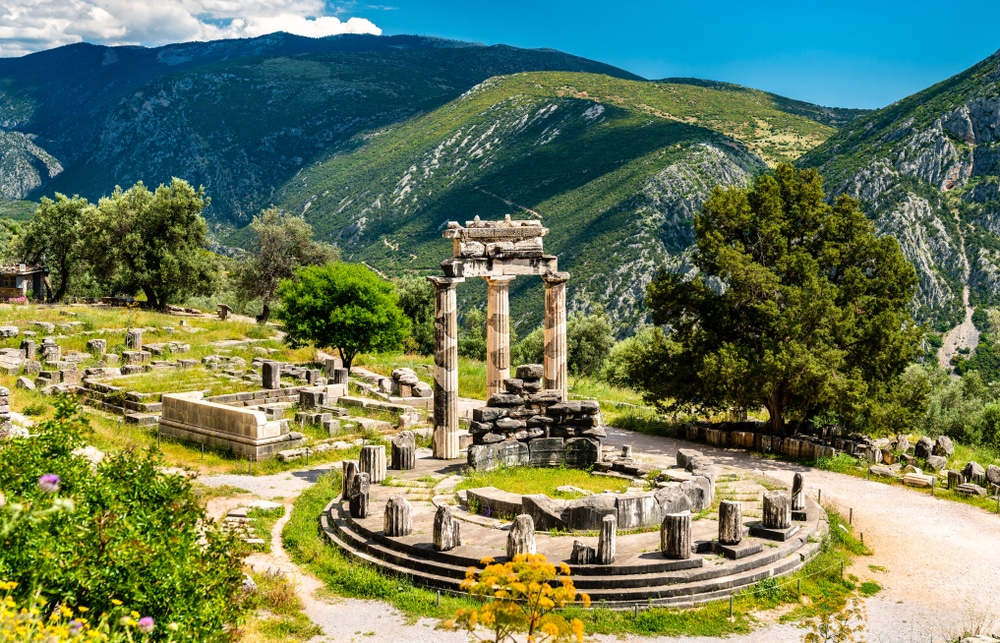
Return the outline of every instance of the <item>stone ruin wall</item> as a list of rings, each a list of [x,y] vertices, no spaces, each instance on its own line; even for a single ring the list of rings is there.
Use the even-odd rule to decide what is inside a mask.
[[[500,466],[520,466],[555,467],[563,465],[582,468],[592,466],[601,458],[601,438],[607,437],[601,418],[599,404],[595,401],[562,401],[559,390],[542,389],[543,365],[518,366],[515,377],[504,380],[506,392],[492,395],[485,406],[474,410],[470,430],[472,441],[467,453],[467,461],[470,469],[487,470]]]

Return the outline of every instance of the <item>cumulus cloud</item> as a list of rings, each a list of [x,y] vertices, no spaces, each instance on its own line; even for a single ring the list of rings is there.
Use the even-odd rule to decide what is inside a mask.
[[[282,31],[304,36],[319,37],[348,33],[381,34],[381,30],[368,19],[356,17],[342,18],[330,14],[323,0],[4,0],[0,6],[0,57],[16,56],[82,41],[110,45],[133,44],[153,46],[183,41],[251,37]]]

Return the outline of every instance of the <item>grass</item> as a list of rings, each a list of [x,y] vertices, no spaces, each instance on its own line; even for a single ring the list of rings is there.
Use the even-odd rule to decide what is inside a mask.
[[[246,548],[246,553],[255,552],[271,553],[271,531],[274,525],[285,513],[285,508],[282,506],[271,509],[253,508],[247,512],[248,526],[253,529],[254,537],[264,540],[264,544],[255,544],[253,545],[242,543]]]
[[[507,492],[524,495],[531,494],[542,494],[555,498],[570,498],[581,497],[580,493],[566,493],[557,491],[557,487],[569,485],[595,493],[601,493],[605,491],[622,492],[628,488],[629,480],[603,476],[596,476],[584,470],[567,468],[502,467],[484,472],[476,471],[468,472],[464,480],[456,486],[456,490],[494,487]]]
[[[854,536],[852,530],[836,512],[829,512],[831,533],[823,542],[819,553],[797,573],[785,578],[773,579],[738,593],[734,600],[734,619],[729,619],[729,601],[718,601],[693,609],[650,608],[640,611],[637,617],[630,611],[614,611],[596,604],[590,609],[571,607],[562,611],[563,616],[581,618],[590,634],[675,636],[680,635],[717,637],[750,632],[756,624],[758,612],[791,605],[796,606],[781,617],[781,621],[798,622],[820,614],[838,612],[858,587],[853,579],[841,577],[841,569],[853,556],[871,553]],[[325,506],[339,491],[341,475],[331,473],[323,476],[296,500],[291,517],[282,534],[284,545],[291,558],[321,579],[331,593],[343,596],[385,601],[413,620],[424,617],[441,620],[453,617],[456,610],[476,605],[470,598],[442,593],[439,604],[436,592],[413,585],[408,579],[384,574],[372,566],[352,559],[326,541],[318,529],[318,519]],[[808,598],[804,606],[796,590],[801,578],[802,595]]]

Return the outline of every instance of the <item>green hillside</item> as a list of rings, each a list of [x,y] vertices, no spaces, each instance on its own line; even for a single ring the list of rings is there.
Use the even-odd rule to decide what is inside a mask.
[[[350,35],[313,39],[277,33],[254,39],[177,44],[156,48],[73,45],[14,59],[0,59],[0,199],[37,198],[58,191],[95,198],[119,185],[168,183],[173,175],[204,186],[214,201],[205,215],[218,224],[244,225],[257,210],[268,205],[274,190],[306,165],[341,148],[356,134],[389,125],[439,107],[491,76],[529,70],[584,71],[639,78],[615,67],[552,50],[528,50],[500,45],[486,46],[412,36],[385,37]]]
[[[446,221],[504,216],[539,217],[551,231],[545,240],[547,252],[559,255],[561,267],[571,271],[571,309],[599,303],[611,312],[621,330],[628,330],[645,317],[639,305],[646,284],[660,266],[685,266],[685,255],[693,239],[690,220],[715,185],[739,185],[778,162],[794,160],[835,132],[831,127],[781,108],[780,102],[768,94],[686,84],[631,81],[590,73],[520,73],[487,81],[451,103],[428,114],[354,140],[360,146],[305,169],[279,192],[275,201],[290,210],[304,212],[319,237],[340,245],[346,258],[365,261],[388,273],[437,274],[439,261],[450,255],[450,244],[439,235]],[[511,308],[522,332],[539,322],[540,286],[533,279],[518,280]],[[470,303],[481,298],[481,287],[463,286],[459,294]]]
[[[919,316],[943,325],[957,321],[963,315],[963,288],[969,288],[971,304],[996,304],[1000,299],[1000,131],[1000,55],[995,54],[970,69],[889,106],[860,117],[798,161],[802,166],[817,167],[824,175],[828,189],[857,197],[882,231],[897,237],[920,275]]]

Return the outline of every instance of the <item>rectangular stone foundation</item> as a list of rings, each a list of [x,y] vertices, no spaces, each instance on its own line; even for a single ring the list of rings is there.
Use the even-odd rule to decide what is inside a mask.
[[[800,529],[800,525],[793,525],[785,529],[773,529],[764,527],[762,523],[756,523],[750,527],[750,535],[757,537],[782,542],[786,541],[797,533]]]
[[[763,550],[763,545],[758,542],[749,542],[745,540],[735,545],[724,545],[716,541],[712,541],[712,549],[715,553],[720,554],[730,559],[735,560],[759,553]]]
[[[202,392],[179,393],[162,395],[162,414],[159,421],[159,431],[161,435],[198,443],[258,460],[270,459],[278,451],[304,446],[305,442],[303,438],[292,439],[292,434],[282,431],[285,423],[281,421],[268,421],[264,412],[203,400]]]

